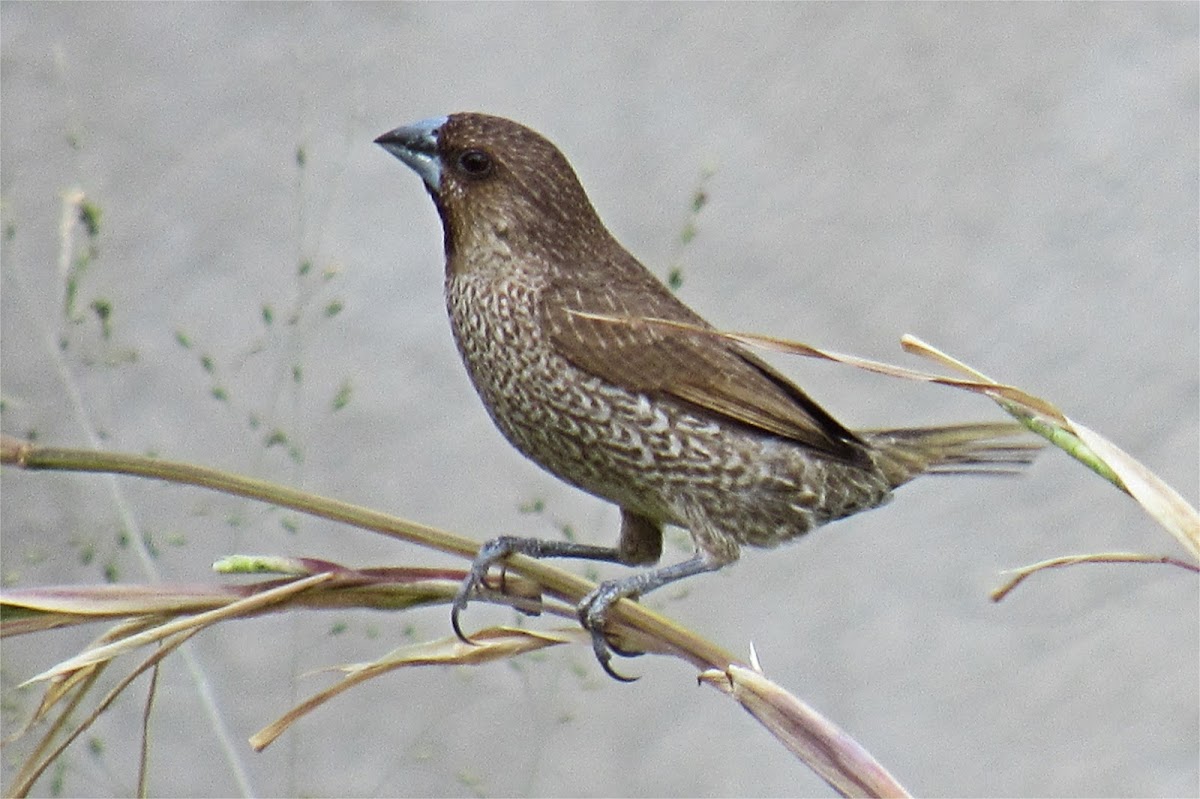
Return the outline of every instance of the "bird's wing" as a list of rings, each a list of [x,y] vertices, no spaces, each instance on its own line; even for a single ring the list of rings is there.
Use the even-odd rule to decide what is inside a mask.
[[[541,296],[541,313],[554,348],[576,366],[616,385],[653,396],[666,394],[685,401],[709,415],[793,440],[838,459],[859,463],[864,455],[860,440],[776,370],[741,347],[724,339],[658,325],[606,321],[579,315],[592,314],[629,319],[659,318],[710,329],[709,325],[648,274],[633,279],[626,273],[617,293],[613,283],[587,286],[562,278],[552,281]]]

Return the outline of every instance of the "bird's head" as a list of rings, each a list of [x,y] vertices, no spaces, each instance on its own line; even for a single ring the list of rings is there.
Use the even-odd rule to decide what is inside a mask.
[[[551,142],[532,130],[504,118],[474,113],[460,113],[399,127],[377,138],[376,142],[419,174],[435,203],[443,223],[447,258],[453,263],[455,252],[504,250],[521,256],[538,255],[572,259],[571,247],[593,247],[610,239],[568,161]]]

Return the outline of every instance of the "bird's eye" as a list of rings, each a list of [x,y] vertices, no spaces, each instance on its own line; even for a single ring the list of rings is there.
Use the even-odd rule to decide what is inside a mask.
[[[463,152],[458,159],[458,164],[462,171],[473,177],[482,177],[490,174],[493,168],[493,160],[489,154],[481,150],[471,149]]]

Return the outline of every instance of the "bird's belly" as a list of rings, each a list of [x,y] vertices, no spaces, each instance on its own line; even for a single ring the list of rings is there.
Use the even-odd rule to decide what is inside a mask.
[[[821,458],[797,443],[768,436],[707,417],[671,396],[651,396],[618,387],[579,369],[555,351],[537,326],[530,295],[517,289],[486,297],[461,289],[449,291],[448,300],[455,337],[470,378],[497,427],[519,451],[564,481],[649,518],[690,528],[694,534],[721,537],[752,546],[772,547],[827,521],[885,502],[889,493],[881,478],[870,471]]]

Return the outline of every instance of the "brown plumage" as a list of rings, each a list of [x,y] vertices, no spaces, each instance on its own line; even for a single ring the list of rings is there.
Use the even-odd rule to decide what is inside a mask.
[[[681,302],[612,237],[600,220],[566,159],[548,140],[515,122],[481,114],[457,114],[396,129],[375,140],[421,175],[442,219],[446,259],[446,295],[454,336],[473,383],[496,425],[516,448],[555,475],[622,508],[621,536],[616,548],[506,537],[484,544],[456,600],[451,618],[459,635],[458,616],[492,564],[516,551],[538,557],[579,557],[637,565],[658,562],[664,523],[689,528],[698,550],[692,559],[605,583],[580,603],[579,612],[603,668],[615,677],[603,631],[605,611],[616,599],[638,596],[677,579],[718,568],[738,558],[740,544],[769,548],[827,522],[887,502],[892,489],[926,471],[998,468],[1028,461],[1033,446],[1005,441],[1022,429],[1007,423],[854,433],[841,425],[794,384],[749,351],[727,340],[658,325],[621,324],[580,315],[663,319],[709,328],[703,319]]]

